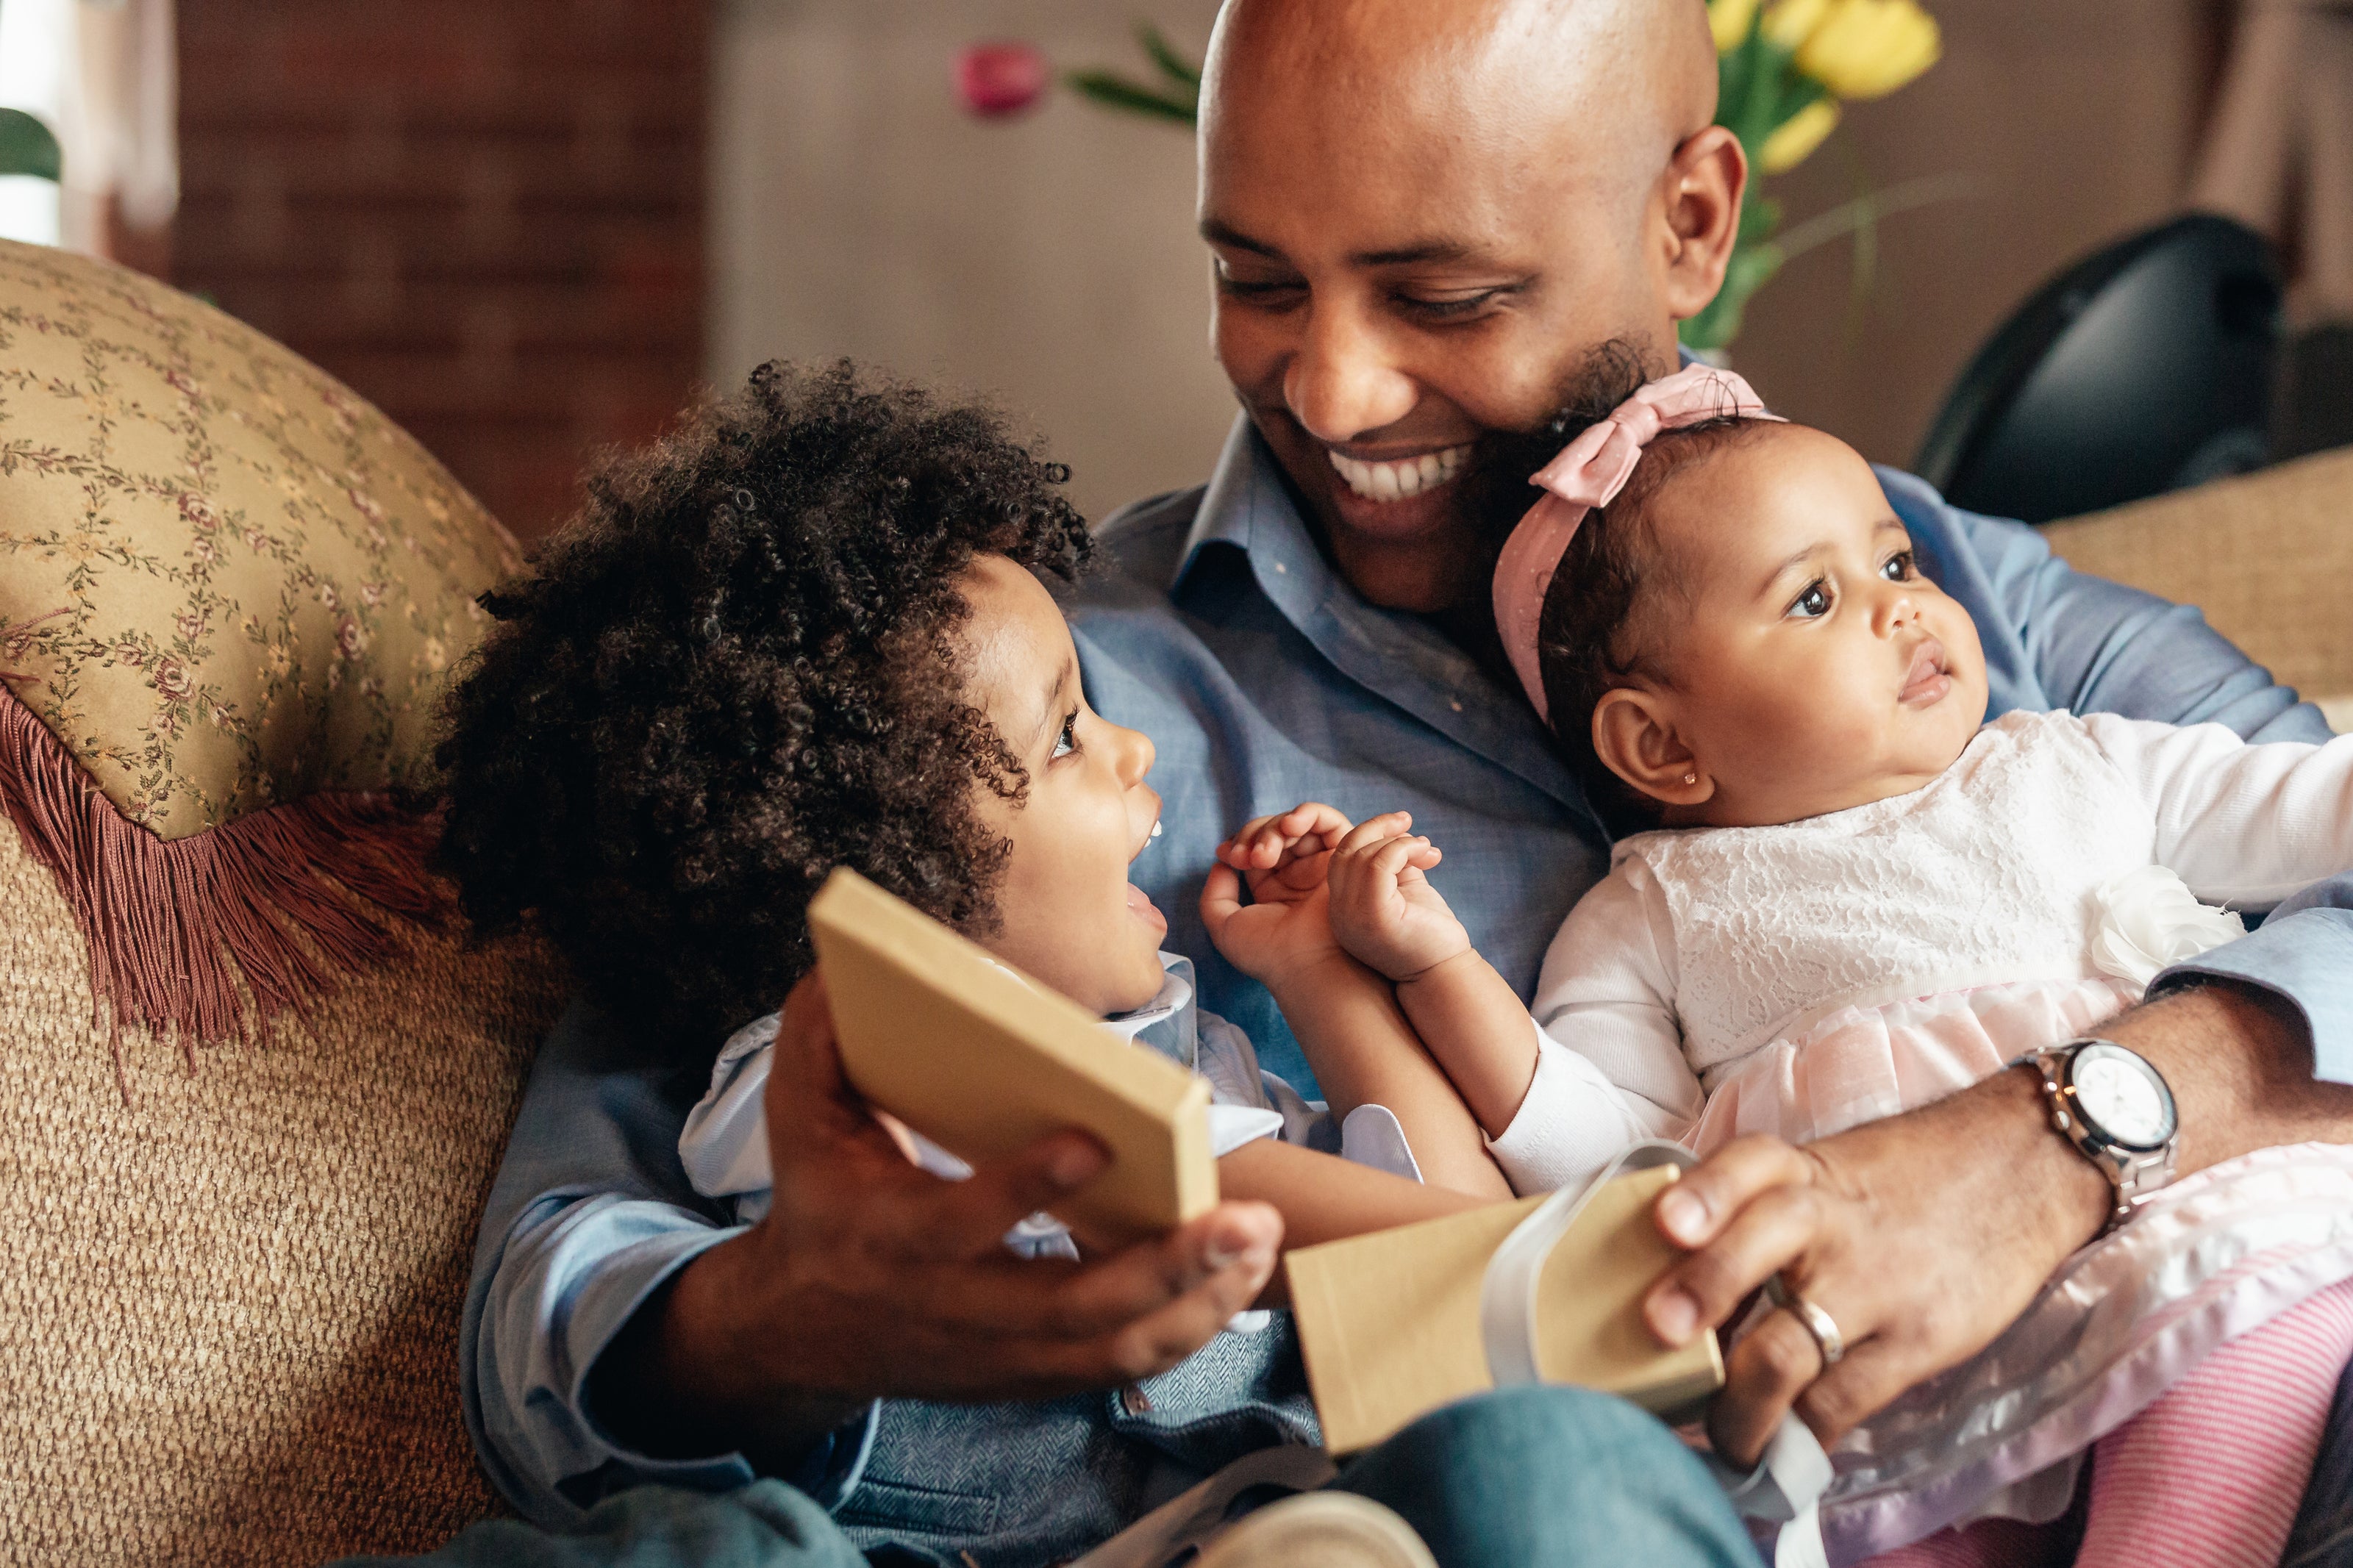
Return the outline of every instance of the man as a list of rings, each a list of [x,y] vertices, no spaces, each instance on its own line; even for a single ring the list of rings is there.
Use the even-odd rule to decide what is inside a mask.
[[[1244,1025],[1278,1072],[1301,1068],[1269,1001],[1214,959],[1191,908],[1215,839],[1249,816],[1318,797],[1356,814],[1404,805],[1447,851],[1445,891],[1478,944],[1525,993],[1560,917],[1607,862],[1603,831],[1495,660],[1485,583],[1503,529],[1527,500],[1525,479],[1604,344],[1671,369],[1674,325],[1714,297],[1728,258],[1747,172],[1736,141],[1711,123],[1715,75],[1700,0],[1233,0],[1214,37],[1203,91],[1201,228],[1216,259],[1216,347],[1245,412],[1208,487],[1136,506],[1103,531],[1120,569],[1085,590],[1071,615],[1095,706],[1159,742],[1166,836],[1136,871],[1201,967],[1206,1003]],[[694,1207],[674,1164],[683,1096],[576,1016],[543,1052],[485,1226],[467,1326],[466,1399],[487,1468],[526,1510],[553,1521],[639,1479],[717,1488],[782,1473],[849,1520],[860,1508],[875,1399],[1024,1400],[1129,1384],[1119,1440],[1150,1446],[1155,1383],[1265,1281],[1278,1239],[1265,1212],[1231,1205],[1179,1233],[1065,1275],[1009,1283],[990,1247],[1008,1221],[1086,1177],[1099,1155],[1067,1139],[954,1189],[890,1166],[838,1088],[820,1014],[803,997],[778,1044],[805,1068],[776,1124],[776,1208],[760,1226],[728,1234]],[[1672,1342],[1717,1322],[1777,1270],[1844,1339],[1842,1361],[1794,1310],[1777,1313],[1734,1352],[1711,1426],[1720,1447],[1746,1459],[1792,1406],[1825,1439],[1997,1333],[2114,1205],[2109,1179],[2053,1131],[2029,1075],[2011,1071],[1925,1111],[1809,1147],[1737,1143],[1662,1199],[1659,1221],[1692,1255],[1650,1298],[1652,1328]],[[1997,709],[2064,706],[2229,725],[2261,739],[2319,738],[2321,722],[2186,612],[2071,573],[2021,528],[1954,513],[1915,480],[1884,479],[1929,570],[1979,621]],[[2164,1074],[2179,1105],[2182,1171],[2258,1147],[2353,1131],[2352,914],[2316,908],[2211,955],[2108,1031]],[[1472,1403],[1422,1459],[1457,1468],[1400,1489],[1401,1454],[1377,1453],[1346,1480],[1397,1505],[1452,1563],[1624,1557],[1642,1527],[1641,1562],[1727,1562],[1722,1503],[1665,1458],[1648,1479],[1572,1461],[1591,1403],[1556,1404],[1531,1437],[1509,1399]],[[1509,1546],[1463,1525],[1465,1514],[1529,1527]],[[1514,1441],[1526,1466],[1491,1465],[1482,1493],[1456,1487]]]

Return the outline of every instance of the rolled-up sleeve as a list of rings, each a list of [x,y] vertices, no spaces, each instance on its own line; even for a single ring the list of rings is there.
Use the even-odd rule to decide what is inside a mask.
[[[2284,999],[2302,1016],[2312,1046],[2315,1077],[2327,1082],[2353,1083],[2353,875],[2340,875],[2307,889],[2281,903],[2260,928],[2246,937],[2160,973],[2150,985],[2150,995],[2202,980],[2226,980],[2257,987]]]
[[[721,1490],[749,1483],[754,1471],[740,1453],[667,1460],[631,1451],[600,1427],[587,1394],[596,1362],[641,1305],[696,1256],[742,1231],[693,1193],[678,1162],[677,1137],[703,1076],[629,1055],[609,1024],[589,1007],[575,1003],[541,1049],[483,1217],[462,1330],[460,1379],[465,1415],[481,1464],[501,1490],[526,1517],[555,1529],[571,1524],[605,1495],[644,1481]],[[853,1485],[871,1436],[871,1409],[815,1447],[792,1481],[828,1507]]]

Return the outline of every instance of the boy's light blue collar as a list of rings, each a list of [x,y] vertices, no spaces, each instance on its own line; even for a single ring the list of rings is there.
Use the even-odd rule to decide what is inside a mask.
[[[1192,961],[1181,955],[1164,951],[1157,953],[1165,973],[1161,990],[1143,1007],[1104,1018],[1104,1026],[1130,1042],[1158,1050],[1190,1069],[1198,1055],[1198,1034],[1195,1005],[1197,988]]]

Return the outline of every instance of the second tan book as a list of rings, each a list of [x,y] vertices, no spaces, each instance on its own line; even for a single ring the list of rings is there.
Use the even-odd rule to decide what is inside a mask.
[[[1536,1197],[1294,1251],[1286,1259],[1293,1310],[1326,1448],[1342,1455],[1377,1444],[1422,1415],[1493,1386],[1482,1334],[1481,1294],[1487,1264],[1511,1231],[1546,1200]],[[1678,1173],[1665,1166],[1620,1175],[1601,1186],[1548,1256],[1538,1278],[1535,1365],[1544,1381],[1577,1384],[1621,1395],[1672,1422],[1690,1418],[1724,1381],[1722,1355],[1712,1331],[1677,1351],[1660,1346],[1641,1318],[1641,1300],[1679,1255],[1657,1231],[1650,1211],[1658,1194]]]

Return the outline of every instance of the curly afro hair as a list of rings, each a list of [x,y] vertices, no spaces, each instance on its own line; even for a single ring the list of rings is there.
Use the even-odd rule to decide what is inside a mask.
[[[533,913],[587,986],[637,1025],[700,1040],[773,1008],[812,963],[805,908],[828,872],[846,864],[954,927],[986,932],[1008,846],[976,814],[978,790],[1020,800],[1027,775],[982,713],[962,699],[960,573],[987,552],[1070,581],[1089,552],[1086,525],[1060,491],[1068,473],[1009,439],[996,414],[867,377],[847,361],[816,371],[764,364],[741,393],[692,409],[678,430],[647,450],[607,456],[586,479],[584,510],[545,548],[533,573],[483,597],[497,624],[447,700],[438,758],[448,804],[442,857],[479,931],[498,931]]]

